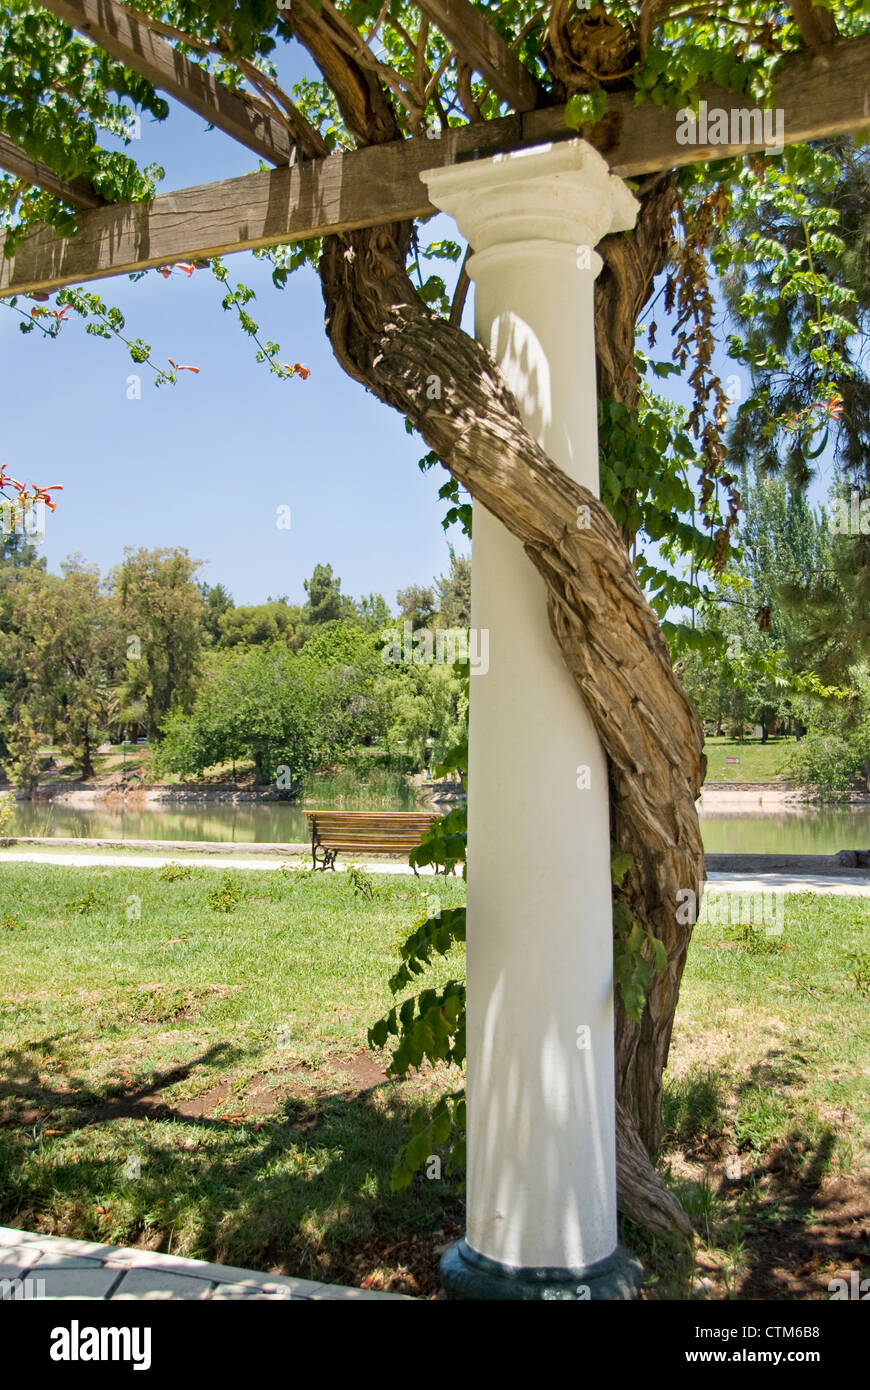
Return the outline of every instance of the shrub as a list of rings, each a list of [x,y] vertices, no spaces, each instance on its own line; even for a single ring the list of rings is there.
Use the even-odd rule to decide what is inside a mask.
[[[82,897],[70,904],[71,909],[79,915],[86,915],[96,908],[103,906],[105,902],[104,895],[97,891],[89,882]]]
[[[159,879],[168,882],[174,882],[192,876],[194,872],[193,866],[180,863],[176,861],[171,861],[160,868],[158,875]]]
[[[358,895],[370,899],[374,897],[374,883],[369,873],[360,865],[352,864],[347,867],[347,875],[353,887],[354,892]]]
[[[218,888],[209,893],[206,900],[208,904],[213,910],[228,913],[234,911],[241,903],[243,896],[242,882],[238,874],[226,872]]]
[[[790,752],[787,764],[788,770],[799,785],[810,787],[824,800],[845,800],[853,791],[867,788],[867,754],[861,738],[852,739],[837,733],[813,732],[806,735]]]

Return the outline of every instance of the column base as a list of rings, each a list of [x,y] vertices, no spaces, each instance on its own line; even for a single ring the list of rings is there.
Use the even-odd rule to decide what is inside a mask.
[[[442,1286],[450,1299],[532,1301],[537,1300],[610,1301],[627,1301],[637,1298],[643,1278],[643,1270],[639,1260],[619,1244],[611,1256],[585,1267],[575,1269],[508,1266],[474,1251],[463,1237],[443,1254],[440,1264]]]

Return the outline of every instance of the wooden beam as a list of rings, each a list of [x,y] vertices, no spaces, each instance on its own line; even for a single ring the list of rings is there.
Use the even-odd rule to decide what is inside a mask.
[[[241,96],[174,49],[172,45],[141,23],[114,0],[39,0],[44,7],[131,69],[149,80],[153,86],[170,95],[265,160],[276,165],[290,163],[295,148],[287,127],[259,111]]]
[[[24,239],[13,256],[6,260],[0,250],[0,296],[56,290],[64,285],[160,266],[179,260],[192,260],[434,213],[419,172],[454,161],[464,153],[484,155],[520,145],[522,136],[519,116],[457,128],[437,139],[421,138],[345,152],[283,168],[159,195],[153,202],[114,205],[81,215],[77,235],[65,238],[42,226]]]
[[[66,183],[44,164],[31,158],[21,147],[4,134],[0,132],[0,168],[23,179],[29,184],[55,195],[74,207],[81,209],[94,209],[105,205],[105,201],[93,188],[87,179],[81,178]]]
[[[680,126],[673,108],[656,106],[649,101],[634,107],[632,94],[622,93],[611,95],[602,121],[579,132],[606,156],[614,172],[628,178],[668,168],[713,161],[766,148],[766,140],[757,138],[760,121],[741,120],[740,114],[758,111],[749,97],[709,86],[702,93],[710,114],[714,109],[725,112],[730,133],[738,137],[721,142],[709,139],[692,143],[679,143]],[[794,144],[870,128],[870,35],[852,39],[845,39],[789,55],[780,66],[771,113],[780,118],[784,144]],[[559,137],[564,131],[562,108],[546,108],[527,113],[523,118],[523,137],[533,143]],[[707,122],[708,134],[719,136],[712,121]]]
[[[434,213],[419,175],[422,170],[578,134],[564,127],[564,108],[552,108],[451,129],[436,140],[423,137],[329,156],[297,166],[160,195],[153,202],[113,206],[81,214],[78,234],[66,239],[49,228],[38,228],[23,240],[14,256],[0,259],[0,295],[51,291],[70,284],[157,266],[423,216]],[[846,40],[788,58],[783,67],[776,94],[785,143],[816,139],[870,126],[870,37]],[[604,120],[581,133],[608,159],[615,173],[628,177],[766,148],[759,122],[739,122],[737,142],[685,144],[678,141],[681,124],[674,109],[634,105],[630,93],[611,98]],[[728,113],[745,109],[746,98],[710,88],[705,94],[711,111],[718,106]]]
[[[534,109],[542,95],[535,80],[505,40],[491,25],[484,14],[467,0],[417,0],[418,7],[435,25],[461,58],[484,77],[492,89],[520,114]]]

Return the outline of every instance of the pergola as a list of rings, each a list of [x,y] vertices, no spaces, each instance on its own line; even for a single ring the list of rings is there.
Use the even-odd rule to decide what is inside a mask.
[[[77,235],[67,239],[48,230],[30,235],[9,259],[0,256],[0,295],[50,292],[67,284],[147,269],[180,259],[194,260],[429,215],[437,211],[420,178],[421,171],[578,135],[565,124],[565,106],[546,106],[535,82],[508,45],[468,0],[422,0],[420,6],[471,69],[479,71],[514,113],[500,119],[476,121],[440,133],[356,150],[307,158],[286,127],[243,94],[224,85],[176,50],[117,0],[46,0],[45,7],[140,75],[271,164],[276,169],[160,195],[151,202],[108,206],[86,182],[66,183],[0,133],[0,167],[82,209]],[[783,111],[787,142],[795,143],[852,131],[870,119],[870,37],[814,44],[786,60],[776,86],[775,105]],[[629,94],[613,93],[601,122],[578,133],[605,157],[612,172],[626,178],[765,148],[762,140],[733,143],[677,144],[673,109],[635,103]],[[703,94],[710,107],[731,108],[736,96],[711,86]],[[797,3],[791,8],[831,19],[825,10]]]
[[[473,250],[465,269],[476,285],[477,337],[489,351],[485,399],[518,416],[527,446],[525,471],[516,471],[517,439],[497,426],[477,434],[469,414],[434,435],[476,498],[471,625],[489,630],[490,670],[472,683],[469,824],[468,982],[469,1232],[444,1261],[445,1284],[455,1296],[527,1298],[627,1298],[637,1291],[640,1267],[617,1243],[609,790],[600,692],[590,674],[583,631],[572,625],[579,591],[603,573],[613,544],[596,504],[598,471],[593,296],[601,239],[633,227],[638,205],[622,180],[767,148],[762,130],[747,121],[728,142],[680,143],[675,111],[614,91],[597,123],[573,130],[507,41],[469,0],[417,0],[422,16],[444,36],[461,67],[480,74],[510,113],[405,137],[395,135],[330,155],[318,133],[252,69],[247,92],[223,84],[172,46],[181,36],[114,0],[43,0],[46,9],[273,166],[272,170],[159,195],[152,202],[110,206],[84,181],[67,183],[0,134],[0,166],[80,210],[74,237],[39,227],[0,261],[0,296],[45,295],[66,285],[244,250],[404,223],[443,210],[453,215]],[[870,37],[839,39],[831,14],[806,0],[790,0],[805,46],[782,60],[773,96],[789,144],[870,126]],[[697,859],[699,840],[689,825],[697,789],[674,757],[662,774],[652,744],[667,744],[645,653],[665,669],[664,645],[628,580],[619,581],[611,614],[622,606],[635,621],[627,653],[608,676],[639,725],[619,728],[606,752],[625,747],[624,762],[653,803],[655,778],[683,805],[670,832],[675,862],[661,872],[663,902]],[[449,346],[432,324],[431,350],[409,330],[400,296],[393,337],[405,340],[419,380],[450,375]],[[637,1143],[622,1129],[620,1182],[643,1178]],[[344,35],[345,49],[360,71],[379,75],[372,50]],[[709,107],[730,110],[747,100],[712,86],[703,93]],[[672,742],[698,740],[690,715],[675,717]],[[539,523],[534,510],[545,481],[553,504]],[[510,486],[518,494],[509,521],[498,501]],[[607,625],[594,659],[608,665]],[[475,447],[486,456],[479,470],[465,461]],[[575,519],[586,501],[593,521]],[[517,816],[516,783],[527,813]]]

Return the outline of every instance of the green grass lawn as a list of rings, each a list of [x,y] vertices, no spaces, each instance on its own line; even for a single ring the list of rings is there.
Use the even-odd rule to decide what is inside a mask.
[[[357,895],[347,875],[239,874],[242,904],[229,914],[212,910],[205,898],[224,881],[221,872],[202,868],[175,882],[162,881],[155,870],[0,866],[0,1043],[5,1053],[0,1086],[0,1222],[116,1243],[135,1243],[257,1268],[277,1268],[328,1280],[358,1283],[381,1268],[383,1250],[399,1287],[417,1289],[415,1245],[430,1253],[461,1216],[455,1184],[445,1177],[393,1195],[388,1183],[396,1151],[409,1135],[409,1114],[445,1086],[432,1072],[406,1083],[381,1086],[380,1062],[365,1048],[367,1028],[392,1000],[386,981],[397,965],[397,945],[423,917],[428,892],[439,891],[446,907],[462,901],[463,883],[381,877],[372,901]],[[449,978],[447,964],[432,979]]]
[[[435,1291],[438,1253],[463,1226],[462,1200],[455,1181],[423,1177],[398,1195],[388,1185],[395,1153],[409,1133],[409,1115],[456,1081],[431,1071],[384,1085],[381,1056],[365,1050],[366,1028],[392,1000],[386,983],[397,962],[396,946],[422,918],[432,891],[449,907],[463,901],[463,882],[378,876],[373,900],[358,895],[347,875],[238,874],[240,905],[224,914],[206,903],[224,874],[199,868],[171,883],[151,869],[13,865],[0,863],[0,1223],[81,1238],[134,1244],[256,1268],[417,1293]],[[651,1296],[687,1297],[702,1274],[715,1297],[826,1297],[819,1279],[847,1255],[856,1224],[841,1203],[827,1210],[826,1240],[814,1236],[818,1197],[840,1184],[852,1211],[867,1164],[866,1036],[867,900],[804,896],[790,900],[782,937],[768,940],[739,927],[699,924],[690,950],[667,1082],[667,1138],[661,1161],[697,1223],[700,1240],[694,1265],[629,1231],[651,1274]],[[825,1245],[825,1260],[797,1286],[784,1238]],[[432,984],[463,970],[459,953],[433,973]],[[729,1180],[723,1167],[737,1156],[741,1174]]]
[[[705,740],[704,749],[708,762],[706,781],[713,782],[754,783],[787,779],[787,773],[783,766],[784,757],[796,745],[793,737],[769,737],[765,745],[758,738],[746,738],[743,742],[711,736]],[[740,758],[740,765],[726,765],[726,758]]]
[[[130,744],[125,751],[120,745],[113,745],[109,753],[92,752],[95,780],[119,780],[125,770],[128,775],[137,774],[146,767],[150,758],[150,750],[146,745]],[[41,786],[57,787],[77,784],[81,779],[81,774],[67,752],[55,745],[47,745],[40,750],[40,757],[52,757],[57,765],[55,770],[41,773],[39,780]]]
[[[703,1239],[696,1271],[711,1284],[712,1296],[826,1298],[828,1279],[854,1262],[870,1274],[864,1229],[870,1212],[870,1091],[868,1087],[870,955],[867,948],[870,900],[808,893],[788,896],[781,936],[737,925],[698,922],[693,934],[671,1048],[665,1095],[666,1137],[660,1164],[675,1181]]]

